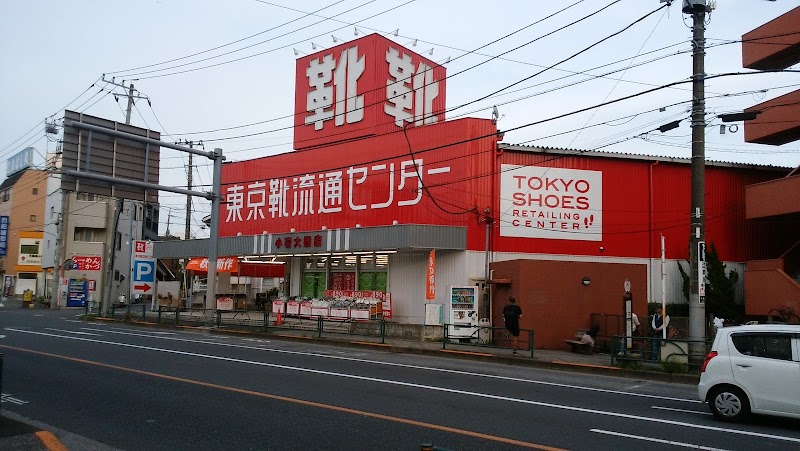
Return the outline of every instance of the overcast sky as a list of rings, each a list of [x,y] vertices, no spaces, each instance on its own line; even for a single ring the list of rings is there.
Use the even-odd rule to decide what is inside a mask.
[[[220,147],[230,162],[290,151],[296,53],[303,55],[361,35],[378,32],[446,66],[449,75],[466,70],[447,80],[447,107],[453,108],[526,79],[494,97],[446,113],[449,119],[464,115],[489,118],[494,104],[501,114],[500,130],[543,120],[691,77],[690,17],[681,14],[679,0],[670,7],[646,16],[663,5],[656,0],[494,0],[330,0],[326,1],[250,0],[0,0],[0,164],[27,146],[38,149],[33,162],[42,168],[45,154],[56,146],[45,138],[43,123],[46,117],[62,118],[64,107],[124,123],[125,97],[116,102],[103,78],[131,83],[152,102],[137,101],[131,124],[160,131],[165,141],[204,140],[207,148]],[[546,146],[690,158],[689,106],[691,83],[507,133],[504,142]],[[776,147],[746,144],[741,130],[720,135],[718,113],[734,112],[800,88],[797,72],[717,78],[707,81],[707,159],[794,167],[800,165],[800,142]],[[707,26],[706,71],[709,75],[742,71],[740,42],[742,34],[800,5],[794,0],[718,0]],[[183,235],[186,197],[162,192],[161,230]],[[161,184],[186,186],[185,155],[162,148]],[[195,201],[192,235],[207,236],[199,221],[211,208],[206,201]],[[543,70],[646,17],[625,31],[550,70]],[[205,160],[194,174],[195,184],[210,185],[212,175]],[[680,118],[681,126],[666,133],[645,133]],[[493,44],[488,44],[524,27],[528,27]]]

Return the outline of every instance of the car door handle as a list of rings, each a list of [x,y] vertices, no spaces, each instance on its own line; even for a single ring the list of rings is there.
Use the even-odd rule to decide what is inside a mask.
[[[752,365],[744,364],[735,364],[738,366],[744,368],[750,368],[751,366]]]

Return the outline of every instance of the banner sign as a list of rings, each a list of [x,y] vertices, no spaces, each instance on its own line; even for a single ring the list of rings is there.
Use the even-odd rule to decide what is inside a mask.
[[[434,300],[436,296],[435,269],[436,269],[435,256],[435,250],[431,250],[429,254],[427,267],[426,280],[426,300]]]
[[[239,266],[237,257],[219,257],[217,261],[216,273],[224,272],[237,273]],[[186,270],[193,271],[208,272],[208,257],[204,258],[191,258],[186,266]]]
[[[580,170],[535,166],[517,166],[504,164],[501,169],[500,218],[500,236],[568,240],[602,241],[602,171]]]
[[[9,216],[0,216],[0,256],[5,256],[7,253],[8,229],[9,229]]]

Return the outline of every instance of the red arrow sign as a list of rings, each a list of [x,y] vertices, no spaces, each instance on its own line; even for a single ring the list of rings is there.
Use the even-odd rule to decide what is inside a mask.
[[[134,285],[134,289],[138,291],[142,291],[145,292],[150,291],[150,290],[152,287],[150,285],[146,284],[142,285]]]

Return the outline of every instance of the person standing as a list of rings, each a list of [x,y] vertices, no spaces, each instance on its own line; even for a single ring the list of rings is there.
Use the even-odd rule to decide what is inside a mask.
[[[519,320],[522,315],[522,309],[516,304],[516,300],[514,296],[509,296],[509,303],[504,308],[502,313],[505,327],[512,336],[512,344],[513,354],[517,355],[518,339],[520,333]]]
[[[669,316],[666,315],[662,307],[658,307],[656,314],[653,316],[651,324],[653,332],[653,352],[651,358],[654,361],[659,359],[660,350],[662,338],[664,337],[664,330],[666,330],[669,324]]]

